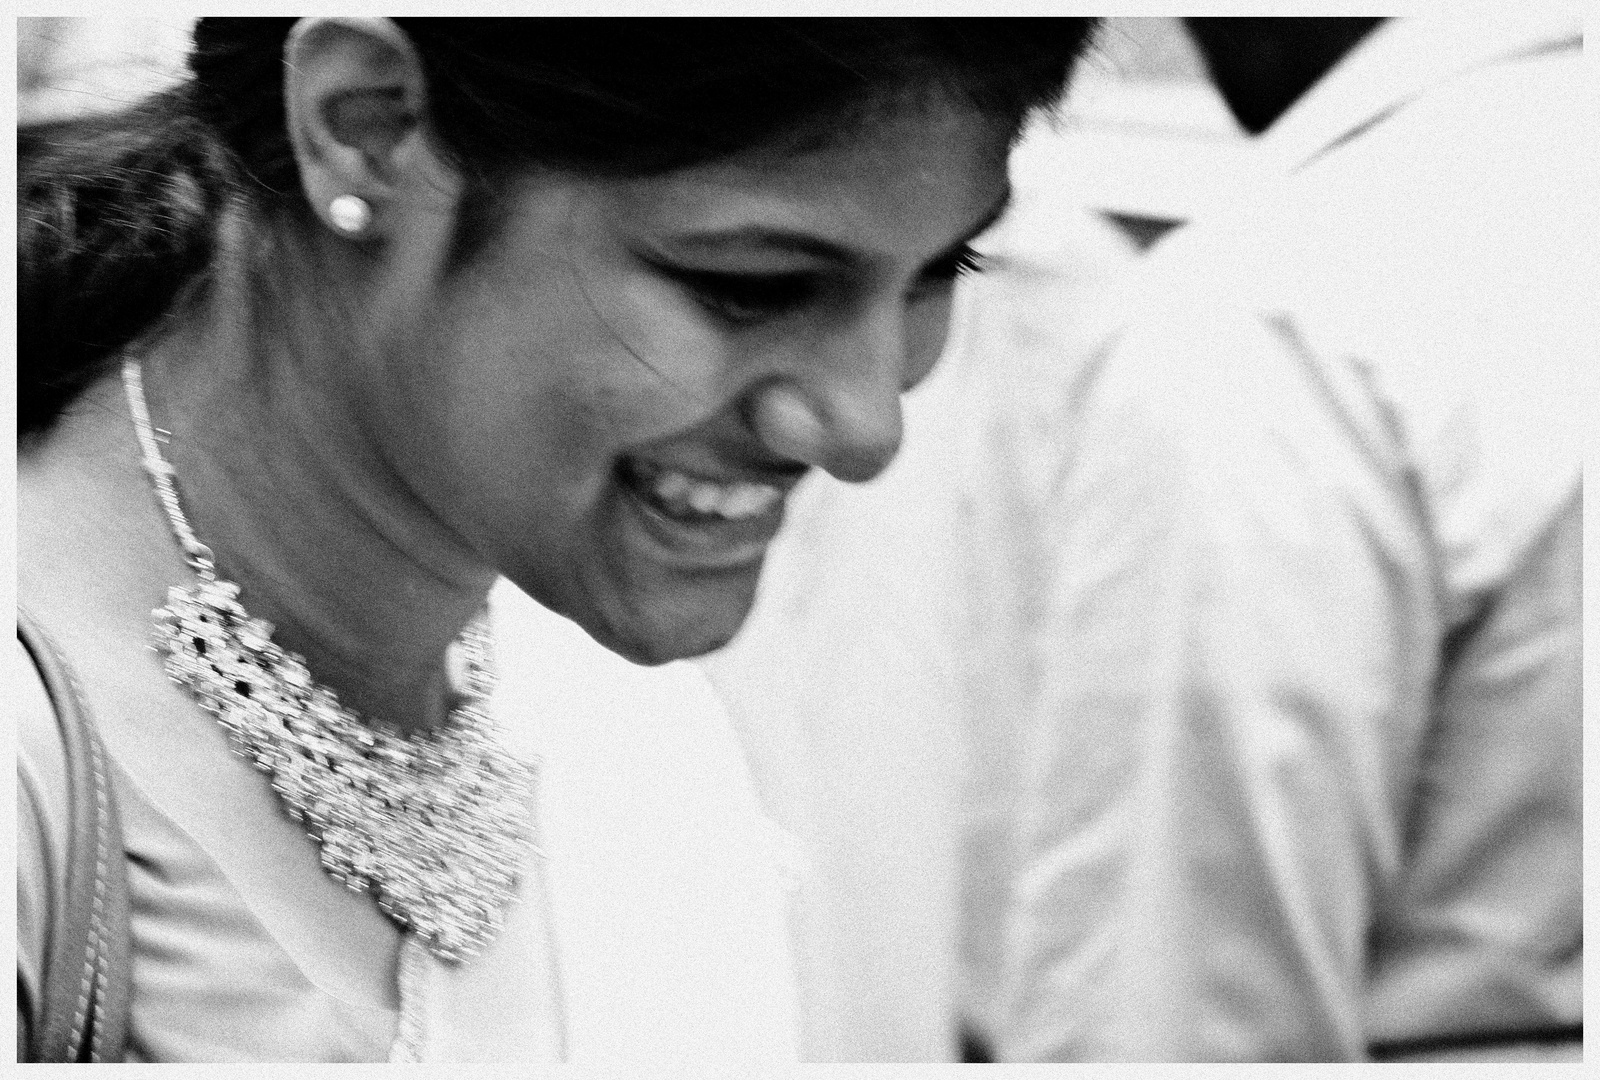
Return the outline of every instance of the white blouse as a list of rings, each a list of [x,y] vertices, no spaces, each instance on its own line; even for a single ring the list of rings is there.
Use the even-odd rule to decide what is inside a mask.
[[[769,1062],[795,1059],[793,995],[774,839],[717,702],[692,668],[635,669],[506,585],[492,600],[501,680],[494,705],[514,747],[543,761],[535,799],[538,836],[504,927],[482,954],[455,966],[415,949],[407,962],[398,931],[367,896],[349,891],[321,871],[315,845],[281,811],[265,777],[231,750],[218,724],[183,701],[164,717],[95,716],[107,746],[128,856],[134,964],[128,1061],[353,1062],[405,1059],[427,1062]],[[51,910],[60,890],[67,795],[59,741],[43,689],[19,646],[11,653],[19,728],[19,975],[36,993]]]

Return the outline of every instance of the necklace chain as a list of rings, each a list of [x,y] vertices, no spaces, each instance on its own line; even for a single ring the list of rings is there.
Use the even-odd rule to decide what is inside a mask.
[[[456,961],[472,956],[492,940],[515,896],[520,865],[534,845],[530,810],[533,768],[506,750],[486,707],[494,684],[487,621],[482,614],[466,626],[456,644],[461,700],[438,729],[408,736],[340,705],[333,691],[314,682],[302,657],[273,643],[271,623],[251,617],[238,602],[240,586],[217,576],[213,552],[194,533],[181,508],[171,465],[162,454],[148,413],[139,363],[129,358],[123,365],[124,382],[146,469],[198,583],[170,588],[167,605],[154,611],[155,637],[168,677],[188,689],[231,735],[236,751],[267,773],[285,811],[320,845],[323,869],[350,888],[374,894],[380,909],[442,959]]]
[[[149,414],[143,383],[141,365],[135,360],[125,359],[123,365],[124,381],[131,412],[143,454],[142,462],[152,481],[159,499],[189,564],[204,581],[216,578],[214,556],[210,548],[198,540],[181,508],[176,491],[173,466],[163,457]]]

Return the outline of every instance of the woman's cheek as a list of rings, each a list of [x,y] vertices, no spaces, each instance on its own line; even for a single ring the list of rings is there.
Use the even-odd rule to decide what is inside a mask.
[[[737,397],[743,368],[748,367],[733,336],[716,328],[714,318],[682,295],[659,296],[663,289],[635,288],[626,312],[608,325],[608,339],[596,353],[594,383],[588,388],[629,442],[649,441],[695,427]]]

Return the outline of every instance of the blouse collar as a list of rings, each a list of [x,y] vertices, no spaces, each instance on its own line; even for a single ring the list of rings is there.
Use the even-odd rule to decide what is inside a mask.
[[[1567,4],[1536,2],[1517,10],[1480,3],[1452,7],[1448,14],[1392,19],[1378,26],[1260,137],[1257,145],[1264,157],[1263,166],[1276,173],[1294,172],[1429,89],[1457,75],[1515,57],[1582,46],[1582,17],[1578,9]]]

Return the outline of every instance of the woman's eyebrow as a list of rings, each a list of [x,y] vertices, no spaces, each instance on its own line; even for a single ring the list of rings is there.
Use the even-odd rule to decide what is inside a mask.
[[[681,233],[672,237],[672,246],[697,251],[713,251],[718,249],[762,247],[811,257],[845,266],[853,266],[862,261],[861,252],[829,239],[801,231],[775,226],[752,224],[728,229]],[[995,201],[973,225],[962,233],[946,250],[954,250],[986,231],[1002,217],[1012,202],[1013,192],[1008,183]]]
[[[773,226],[751,224],[722,230],[679,234],[672,237],[673,246],[696,251],[712,251],[725,248],[767,248],[845,264],[854,264],[858,258],[848,247],[809,233]]]

